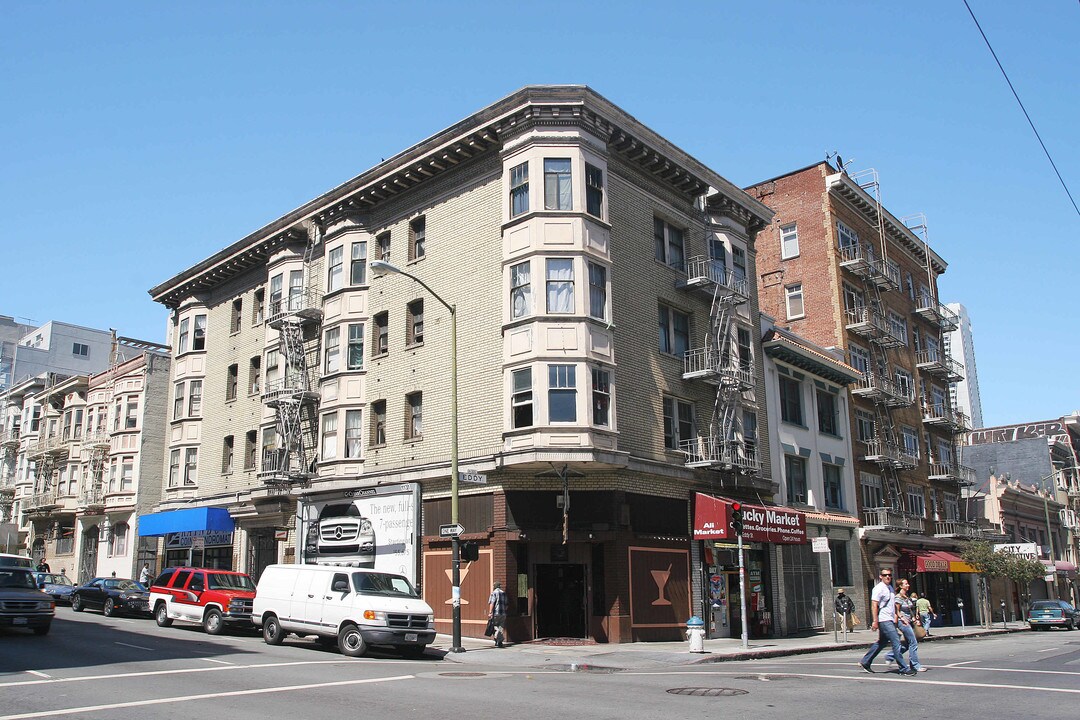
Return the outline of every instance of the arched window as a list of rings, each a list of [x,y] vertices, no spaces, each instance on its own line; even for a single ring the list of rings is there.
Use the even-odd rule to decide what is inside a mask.
[[[110,543],[110,556],[124,556],[127,551],[127,544],[129,527],[127,523],[120,522],[113,525]]]

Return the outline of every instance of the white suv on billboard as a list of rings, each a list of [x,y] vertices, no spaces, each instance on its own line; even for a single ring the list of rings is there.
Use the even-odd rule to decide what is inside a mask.
[[[371,521],[362,515],[356,504],[351,502],[325,504],[319,513],[318,520],[311,523],[308,528],[304,551],[306,561],[346,564],[362,568],[374,568],[376,555],[375,534]]]

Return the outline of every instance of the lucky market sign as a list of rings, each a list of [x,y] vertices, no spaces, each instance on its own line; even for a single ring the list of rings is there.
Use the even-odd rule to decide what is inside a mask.
[[[743,539],[749,541],[782,544],[802,544],[807,542],[805,513],[778,507],[754,506],[742,503],[743,515]],[[697,493],[695,499],[693,534],[694,539],[718,539],[730,541],[736,539],[730,525],[732,501]]]

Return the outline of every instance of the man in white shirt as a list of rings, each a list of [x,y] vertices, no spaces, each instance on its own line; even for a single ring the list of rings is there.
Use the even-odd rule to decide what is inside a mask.
[[[895,594],[892,588],[892,571],[888,569],[881,569],[879,583],[874,586],[871,596],[872,615],[873,619],[872,629],[879,631],[878,639],[869,649],[859,663],[863,670],[868,673],[873,673],[871,665],[875,657],[879,654],[886,642],[890,644],[901,675],[917,675],[916,671],[907,664],[901,651],[901,643],[896,625],[895,604]]]

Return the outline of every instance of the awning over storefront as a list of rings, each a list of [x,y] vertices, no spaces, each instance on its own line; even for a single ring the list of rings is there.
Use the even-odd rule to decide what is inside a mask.
[[[231,533],[234,529],[234,521],[225,508],[199,507],[148,514],[139,517],[138,536],[162,536],[173,533],[184,532],[216,532]]]
[[[1071,578],[1076,577],[1078,567],[1074,564],[1066,561],[1052,561],[1044,559],[1041,561],[1046,569],[1048,575],[1055,574],[1062,577]]]
[[[976,573],[975,568],[963,561],[960,557],[953,553],[941,550],[906,550],[902,550],[914,563],[916,572],[943,573]]]
[[[743,511],[743,539],[749,541],[782,544],[806,544],[806,518],[804,513],[785,508],[757,506],[741,503]],[[735,501],[696,493],[694,507],[693,538],[701,540],[724,540],[730,542],[736,539],[731,529],[731,504]]]

